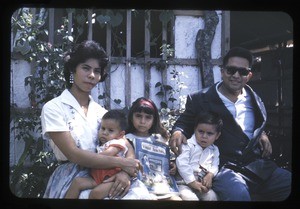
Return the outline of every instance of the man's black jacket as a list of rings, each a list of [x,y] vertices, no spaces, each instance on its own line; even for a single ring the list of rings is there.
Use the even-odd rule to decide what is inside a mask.
[[[261,158],[261,152],[257,140],[263,129],[266,123],[266,109],[260,97],[254,92],[250,86],[246,85],[245,87],[246,91],[250,93],[255,114],[255,129],[252,141],[245,134],[237,123],[216,92],[216,83],[206,91],[202,91],[191,94],[187,97],[187,100],[184,113],[182,113],[176,122],[173,128],[173,131],[178,130],[182,130],[183,134],[188,138],[190,138],[194,130],[194,125],[196,117],[201,111],[208,110],[219,113],[223,121],[223,127],[221,135],[215,143],[219,148],[220,152],[220,166],[229,161],[231,162],[238,163],[247,164],[257,158]]]

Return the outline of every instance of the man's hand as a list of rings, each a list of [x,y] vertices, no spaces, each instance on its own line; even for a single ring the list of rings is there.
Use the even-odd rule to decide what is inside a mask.
[[[259,144],[261,148],[262,152],[262,157],[265,158],[269,158],[272,153],[272,146],[266,133],[264,132],[263,132],[260,137],[259,140]]]
[[[171,136],[169,144],[171,149],[175,154],[177,157],[181,152],[181,145],[182,143],[186,144],[187,143],[187,139],[181,131],[177,130],[178,131],[173,132],[172,136]]]

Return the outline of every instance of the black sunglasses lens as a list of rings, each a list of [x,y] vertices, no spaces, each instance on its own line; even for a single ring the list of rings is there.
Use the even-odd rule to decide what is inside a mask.
[[[241,76],[246,76],[248,75],[250,71],[245,68],[241,68],[229,66],[225,67],[225,70],[226,68],[228,74],[232,75],[236,73],[238,71]]]
[[[232,75],[236,73],[237,69],[238,68],[232,67],[225,67],[226,70],[229,75]]]

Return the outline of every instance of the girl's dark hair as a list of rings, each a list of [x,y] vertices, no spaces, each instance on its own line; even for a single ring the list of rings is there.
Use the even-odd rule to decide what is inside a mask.
[[[194,128],[196,128],[198,124],[202,124],[202,123],[214,125],[216,126],[216,130],[217,132],[221,132],[223,126],[223,122],[219,114],[214,112],[208,111],[204,111],[206,112],[201,112],[197,117],[195,121],[195,125]]]
[[[108,63],[108,57],[104,49],[96,42],[92,40],[86,40],[79,44],[74,46],[73,50],[65,54],[64,75],[66,83],[67,88],[70,88],[72,84],[70,82],[70,74],[75,72],[76,67],[81,63],[83,63],[87,60],[91,58],[97,59],[100,67],[101,69],[101,78],[99,82],[103,82],[107,76],[106,67]]]
[[[141,113],[142,112],[149,114],[154,116],[154,118],[152,126],[149,131],[149,134],[160,134],[165,140],[169,140],[169,135],[168,131],[164,128],[160,120],[160,118],[158,110],[155,104],[151,99],[143,97],[140,97],[133,102],[132,105],[129,110],[128,117],[128,127],[126,131],[126,135],[128,133],[133,133],[137,130],[136,129],[133,124],[133,114],[137,112]]]
[[[122,130],[126,130],[127,126],[127,120],[125,112],[121,110],[117,109],[113,109],[108,111],[103,115],[102,120],[108,119],[112,119],[117,121],[118,122],[121,129]]]
[[[226,66],[228,62],[229,58],[234,57],[241,57],[247,59],[249,63],[249,67],[251,68],[252,67],[253,57],[252,53],[247,49],[240,47],[234,47],[232,48],[228,51],[228,52],[223,58],[223,66]]]

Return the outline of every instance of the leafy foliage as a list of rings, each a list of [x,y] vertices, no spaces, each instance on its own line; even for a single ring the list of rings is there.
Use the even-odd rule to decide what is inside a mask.
[[[48,178],[58,164],[53,159],[53,153],[45,151],[46,145],[41,135],[41,123],[40,119],[41,109],[44,103],[59,95],[64,88],[63,65],[63,52],[72,46],[73,37],[68,36],[67,31],[64,30],[67,20],[64,21],[64,25],[60,29],[56,31],[57,35],[63,37],[62,42],[57,45],[52,45],[44,41],[40,38],[49,32],[44,28],[44,23],[43,19],[36,18],[29,9],[21,9],[16,12],[12,19],[12,31],[14,32],[15,46],[12,53],[18,54],[25,60],[31,64],[32,73],[25,80],[25,86],[29,86],[31,90],[28,96],[31,103],[31,108],[27,110],[19,110],[14,104],[11,108],[11,120],[13,120],[11,131],[14,131],[16,139],[24,141],[25,146],[17,164],[10,169],[10,181],[11,191],[19,197],[42,197]],[[44,12],[41,9],[40,13]]]

